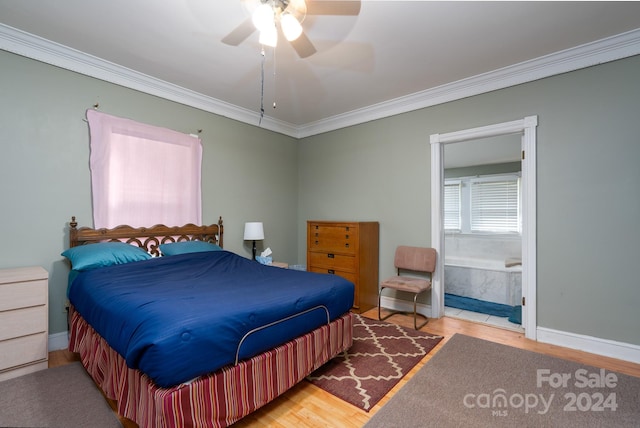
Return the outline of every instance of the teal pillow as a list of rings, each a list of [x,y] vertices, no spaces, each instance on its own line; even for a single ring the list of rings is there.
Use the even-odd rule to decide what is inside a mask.
[[[201,241],[183,241],[179,242],[161,244],[159,248],[163,255],[167,256],[198,252],[221,251],[221,247],[213,243]]]
[[[152,257],[145,251],[139,247],[121,242],[105,242],[103,243],[89,244],[71,248],[63,252],[61,255],[69,259],[74,270],[87,270],[119,264],[123,264],[136,261],[148,260]]]

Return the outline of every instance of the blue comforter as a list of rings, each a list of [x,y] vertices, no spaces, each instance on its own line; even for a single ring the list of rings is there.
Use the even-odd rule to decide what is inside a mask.
[[[235,362],[238,345],[247,333],[257,329],[244,340],[238,355],[240,359],[251,357],[308,332],[327,322],[327,312],[323,309],[311,309],[321,305],[327,307],[330,321],[337,318],[352,308],[355,285],[339,276],[284,269],[263,265],[226,251],[177,255],[80,272],[69,288],[69,299],[78,312],[125,360],[129,367],[141,370],[163,388],[176,385]],[[293,317],[282,324],[277,322],[288,317]],[[275,323],[267,329],[260,328]]]

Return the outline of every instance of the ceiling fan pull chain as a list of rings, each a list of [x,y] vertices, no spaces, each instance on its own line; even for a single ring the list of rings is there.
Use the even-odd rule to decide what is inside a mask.
[[[260,109],[260,114],[259,125],[261,125],[262,120],[264,116],[264,75],[265,55],[264,46],[262,46],[261,49],[261,57],[262,55],[261,64],[261,86]]]
[[[276,84],[276,50],[274,46],[273,51],[273,86],[274,90],[273,97],[273,109],[276,109],[276,91],[277,93]]]

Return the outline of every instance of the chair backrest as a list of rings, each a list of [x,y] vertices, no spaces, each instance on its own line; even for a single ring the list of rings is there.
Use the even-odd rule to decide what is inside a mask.
[[[423,272],[433,273],[435,269],[437,253],[435,249],[431,248],[404,246],[398,246],[395,253],[394,265],[398,270],[402,269]]]

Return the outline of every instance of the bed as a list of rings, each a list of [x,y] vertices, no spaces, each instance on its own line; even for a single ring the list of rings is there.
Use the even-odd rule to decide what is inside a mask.
[[[223,249],[223,226],[221,218],[215,225],[171,227],[159,225],[148,228],[121,226],[111,229],[78,228],[73,217],[69,227],[70,246],[63,254],[71,263],[68,288],[69,308],[70,351],[79,353],[83,365],[108,398],[115,401],[119,414],[134,421],[141,427],[226,427],[279,396],[326,362],[352,345],[353,318],[349,311],[353,302],[353,284],[337,276],[297,271],[262,265]]]

